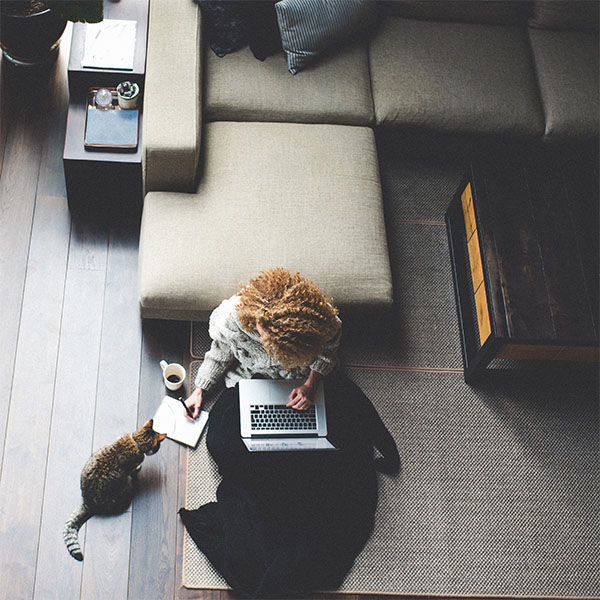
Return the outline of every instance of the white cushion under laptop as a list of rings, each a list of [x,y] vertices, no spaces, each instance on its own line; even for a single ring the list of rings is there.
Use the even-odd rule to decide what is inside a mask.
[[[326,438],[327,430],[325,400],[322,382],[320,382],[315,396],[313,406],[306,410],[297,410],[286,406],[289,401],[289,396],[294,388],[302,385],[305,381],[289,380],[248,379],[239,381],[240,421],[242,439],[249,451],[291,451],[314,450],[337,450]]]

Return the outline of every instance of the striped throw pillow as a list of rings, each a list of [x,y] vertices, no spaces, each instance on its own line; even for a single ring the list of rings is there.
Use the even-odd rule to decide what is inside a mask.
[[[371,26],[376,20],[376,3],[371,0],[280,0],[275,6],[283,48],[287,55],[288,68],[291,73],[295,74],[312,62],[325,50],[338,43],[351,41]]]

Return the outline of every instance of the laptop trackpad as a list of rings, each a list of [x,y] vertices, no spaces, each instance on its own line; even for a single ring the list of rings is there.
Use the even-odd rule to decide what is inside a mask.
[[[298,451],[321,450],[338,450],[327,439],[323,438],[262,438],[242,438],[242,439],[249,451]]]

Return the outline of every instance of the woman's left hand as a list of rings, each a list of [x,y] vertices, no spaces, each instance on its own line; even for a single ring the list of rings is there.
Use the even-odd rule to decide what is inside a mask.
[[[286,406],[299,410],[307,410],[313,404],[314,390],[309,384],[306,383],[293,389],[290,395],[290,401]]]

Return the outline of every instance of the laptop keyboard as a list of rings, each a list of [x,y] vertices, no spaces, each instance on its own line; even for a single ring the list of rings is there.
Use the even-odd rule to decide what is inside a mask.
[[[304,411],[298,410],[282,405],[255,405],[250,405],[251,425],[252,431],[267,430],[317,430],[315,407],[313,406]]]

